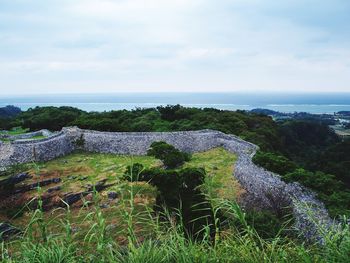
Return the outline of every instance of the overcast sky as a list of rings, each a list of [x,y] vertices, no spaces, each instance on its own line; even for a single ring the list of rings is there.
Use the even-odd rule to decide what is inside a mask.
[[[350,91],[350,0],[342,0],[163,0],[0,0],[0,95],[8,94],[90,92],[172,91]]]

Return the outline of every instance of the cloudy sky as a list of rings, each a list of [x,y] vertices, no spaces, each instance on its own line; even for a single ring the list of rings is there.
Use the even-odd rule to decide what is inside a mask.
[[[0,0],[0,94],[93,92],[168,91],[350,91],[350,0],[342,0],[162,0]]]

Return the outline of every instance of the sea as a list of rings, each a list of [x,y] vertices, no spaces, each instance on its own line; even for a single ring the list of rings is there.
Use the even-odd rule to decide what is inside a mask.
[[[225,110],[251,110],[257,108],[271,109],[276,111],[288,113],[295,112],[305,112],[317,114],[332,114],[341,111],[350,111],[350,92],[346,93],[245,93],[241,92],[221,93],[185,93],[167,92],[159,93],[106,93],[84,94],[62,94],[38,95],[4,96],[0,95],[0,107],[11,105],[19,107],[23,110],[36,107],[51,106],[69,106],[78,108],[89,112],[94,111],[99,112],[124,109],[129,110],[140,108],[151,108],[160,106],[180,104],[187,107],[208,108],[213,108]]]

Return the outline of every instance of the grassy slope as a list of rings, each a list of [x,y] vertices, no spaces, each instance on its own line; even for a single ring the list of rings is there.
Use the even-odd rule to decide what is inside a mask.
[[[270,240],[264,240],[246,223],[244,214],[234,202],[229,201],[216,204],[232,217],[233,221],[228,221],[228,228],[216,235],[214,244],[208,237],[198,242],[192,242],[184,237],[181,225],[170,218],[168,222],[161,223],[149,212],[150,202],[145,202],[148,196],[154,197],[156,189],[140,183],[131,184],[119,180],[127,165],[138,162],[147,167],[160,165],[159,161],[149,157],[128,157],[94,154],[73,154],[32,168],[31,172],[44,176],[60,176],[63,180],[64,191],[80,190],[83,184],[108,177],[109,182],[118,182],[113,188],[119,192],[119,199],[111,203],[109,208],[102,209],[97,205],[106,202],[104,191],[89,201],[92,205],[81,208],[71,207],[68,211],[61,209],[43,213],[39,210],[18,220],[27,224],[30,218],[30,224],[23,239],[7,243],[0,247],[0,260],[7,263],[20,262],[117,262],[189,262],[304,262],[348,262],[348,256],[350,252],[349,229],[337,229],[336,233],[330,233],[321,249],[315,245],[307,246],[286,238],[277,237]],[[240,186],[232,179],[232,163],[236,157],[219,148],[207,152],[194,154],[192,160],[184,166],[204,166],[208,172],[205,188],[215,196],[237,195]],[[237,219],[244,228],[236,229]],[[78,180],[85,176],[89,177],[85,181]]]
[[[93,184],[106,178],[108,183],[117,185],[111,188],[119,191],[125,182],[121,182],[121,178],[125,171],[127,166],[136,163],[141,163],[145,168],[158,167],[162,165],[160,161],[152,157],[146,156],[124,156],[108,154],[84,153],[76,153],[71,155],[64,157],[45,163],[39,164],[31,168],[30,172],[33,176],[32,182],[37,181],[39,177],[43,179],[58,177],[62,179],[62,184],[64,192],[75,192],[83,190],[86,184]],[[184,167],[204,167],[207,172],[207,184],[211,183],[213,187],[219,196],[225,198],[231,198],[236,196],[241,190],[238,183],[233,176],[233,166],[236,159],[236,156],[228,152],[222,148],[217,148],[207,151],[193,154],[192,160],[184,165]]]
[[[236,160],[236,156],[230,153],[222,148],[216,148],[209,151],[198,153],[193,154],[191,161],[183,165],[186,167],[201,167],[205,168],[207,175],[206,179],[205,184],[206,191],[210,194],[211,198],[222,198],[230,200],[237,200],[243,191],[236,179],[232,176],[233,174],[234,163]]]
[[[62,188],[57,194],[57,199],[61,195],[65,193],[85,191],[87,185],[95,184],[99,181],[107,179],[107,184],[114,184],[99,194],[98,200],[92,200],[92,196],[87,196],[86,202],[94,202],[96,205],[107,204],[108,208],[101,209],[106,220],[106,224],[113,227],[120,222],[123,215],[122,213],[126,206],[130,208],[130,203],[126,204],[125,201],[130,199],[130,188],[132,188],[134,193],[134,206],[136,213],[145,213],[153,206],[157,192],[156,188],[144,182],[139,182],[129,183],[121,179],[127,166],[136,163],[140,163],[146,168],[161,166],[162,162],[150,156],[124,156],[108,154],[84,153],[76,153],[45,163],[29,165],[29,171],[33,178],[25,181],[26,184],[33,183],[42,180],[59,177],[62,181],[58,183]],[[233,176],[233,166],[236,156],[228,152],[222,148],[217,148],[205,152],[193,154],[192,160],[184,165],[186,167],[204,167],[208,173],[204,187],[212,195],[233,200],[237,198],[242,191],[238,183]],[[87,206],[81,209],[83,202],[79,202],[70,208],[70,220],[76,229],[80,229],[77,235],[78,239],[85,234],[87,229],[93,224],[94,218],[86,219],[87,215],[94,210],[93,206]],[[18,218],[7,218],[0,215],[0,220],[9,220],[15,225],[25,227],[31,219],[33,213],[29,212]],[[47,221],[53,220],[55,222],[61,220],[67,216],[66,211],[62,209],[51,211],[43,214]],[[34,190],[25,194],[26,201],[30,201],[33,197],[37,197],[44,193],[55,185],[47,185],[38,190]],[[49,230],[57,234],[64,230],[60,227],[56,226],[60,224],[52,223]],[[109,191],[114,191],[118,193],[118,200],[108,200],[107,195]],[[125,241],[122,235],[114,235],[123,244]],[[141,226],[138,230],[142,232]]]

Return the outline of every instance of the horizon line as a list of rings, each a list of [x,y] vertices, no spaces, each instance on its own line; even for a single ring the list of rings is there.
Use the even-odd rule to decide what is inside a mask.
[[[259,91],[255,91],[249,90],[251,91],[128,91],[106,92],[73,92],[51,93],[33,93],[11,94],[0,94],[0,98],[3,97],[15,97],[48,96],[71,95],[108,95],[131,94],[129,95],[136,94],[144,94],[142,95],[151,94],[282,94],[301,94],[299,95],[306,94],[349,94],[350,96],[350,91]]]

